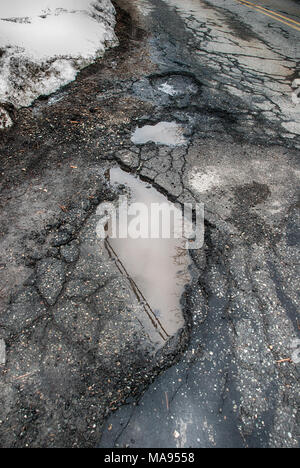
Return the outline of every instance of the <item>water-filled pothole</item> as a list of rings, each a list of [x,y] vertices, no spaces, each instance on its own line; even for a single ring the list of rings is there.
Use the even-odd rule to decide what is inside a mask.
[[[138,203],[140,208],[138,228],[148,232],[148,238],[114,238],[108,237],[106,241],[108,251],[117,264],[120,270],[128,279],[135,295],[142,307],[140,313],[148,315],[150,327],[155,328],[156,344],[161,346],[183,326],[184,320],[180,301],[185,287],[190,281],[189,267],[191,261],[184,237],[177,238],[174,234],[175,225],[170,216],[170,238],[151,238],[151,229],[154,225],[155,229],[162,228],[162,220],[165,213],[172,210],[181,215],[181,209],[169,202],[167,198],[150,185],[136,177],[118,168],[113,168],[110,172],[110,184],[122,184],[129,189],[129,197],[128,202],[129,210]],[[123,229],[126,222],[126,232],[130,224],[136,217],[136,213],[126,217],[125,208],[119,208],[118,216],[118,227]],[[164,209],[162,216],[158,218],[153,210],[154,204]],[[149,333],[153,336],[153,330]]]
[[[200,86],[194,78],[183,75],[175,74],[163,77],[165,76],[159,76],[151,78],[151,84],[153,88],[157,90],[165,93],[171,96],[182,96],[191,97],[197,95],[201,90]]]
[[[185,131],[185,127],[175,122],[161,122],[155,125],[147,125],[136,129],[132,136],[131,140],[134,144],[138,145],[145,144],[149,142],[153,142],[160,145],[175,146],[181,146],[187,144],[187,140],[184,135]]]

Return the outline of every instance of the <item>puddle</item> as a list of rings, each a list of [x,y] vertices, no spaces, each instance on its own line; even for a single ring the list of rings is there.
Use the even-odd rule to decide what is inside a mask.
[[[185,248],[185,242],[184,238],[158,239],[136,239],[128,238],[124,239],[108,237],[106,242],[109,253],[115,260],[120,270],[130,281],[133,291],[142,307],[140,311],[141,315],[147,316],[153,333],[153,326],[156,336],[156,344],[162,345],[183,326],[184,322],[180,301],[185,286],[191,280],[188,268],[191,263],[189,254]],[[155,189],[131,174],[125,172],[117,167],[110,170],[110,180],[112,184],[122,184],[129,188],[130,193],[129,206],[133,203],[141,203],[147,207],[147,213],[143,213],[140,219],[140,225],[148,225],[148,210],[155,204],[166,204],[175,208],[167,199]],[[119,212],[118,220],[121,226],[124,221]],[[181,209],[176,212],[181,214]],[[171,231],[175,228],[173,224]],[[155,217],[155,226],[157,222]]]
[[[131,141],[135,144],[139,145],[141,144],[145,144],[149,142],[153,142],[157,144],[171,146],[181,146],[186,144],[187,140],[184,135],[185,128],[181,125],[174,122],[161,122],[153,126],[149,125],[136,129],[132,136]]]

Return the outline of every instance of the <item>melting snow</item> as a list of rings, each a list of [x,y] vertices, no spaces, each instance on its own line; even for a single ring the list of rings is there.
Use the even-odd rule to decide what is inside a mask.
[[[6,361],[6,345],[3,339],[0,339],[0,365],[5,365]]]
[[[0,2],[0,103],[13,103],[16,107],[29,106],[40,94],[49,94],[55,91],[60,87],[75,79],[79,70],[104,54],[106,48],[117,45],[117,39],[114,32],[115,20],[115,10],[110,0],[10,0]]]

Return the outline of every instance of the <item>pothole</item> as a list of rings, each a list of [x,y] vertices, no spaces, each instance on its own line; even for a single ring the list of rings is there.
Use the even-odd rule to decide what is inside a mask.
[[[175,122],[161,122],[155,125],[147,125],[136,129],[132,136],[131,140],[134,144],[139,145],[145,144],[149,142],[153,142],[160,145],[175,146],[182,146],[187,144],[187,140],[185,136],[185,127]]]
[[[109,226],[109,234],[106,241],[108,251],[118,266],[120,271],[129,279],[133,291],[141,305],[141,314],[148,316],[150,325],[149,336],[155,335],[156,345],[161,346],[180,330],[185,325],[181,305],[181,300],[185,287],[191,280],[189,269],[191,261],[184,237],[177,231],[172,212],[182,217],[181,208],[174,205],[163,195],[154,188],[137,177],[118,168],[113,168],[110,172],[110,184],[122,184],[129,190],[128,209],[125,205],[119,206],[117,217],[118,233],[116,237],[112,239],[112,225]],[[129,233],[125,238],[120,238],[120,232]],[[158,217],[156,209],[161,210]],[[168,214],[170,215],[167,222],[166,218]]]
[[[171,76],[160,77],[156,77],[151,79],[151,83],[153,87],[159,91],[167,94],[171,96],[191,96],[195,95],[200,91],[200,87],[193,78],[187,76],[181,75],[169,75]]]
[[[201,106],[202,86],[193,76],[183,74],[171,73],[169,74],[157,75],[142,79],[136,82],[132,87],[132,91],[134,95],[143,100],[149,101],[161,106],[170,106],[178,109],[182,109],[191,106]]]

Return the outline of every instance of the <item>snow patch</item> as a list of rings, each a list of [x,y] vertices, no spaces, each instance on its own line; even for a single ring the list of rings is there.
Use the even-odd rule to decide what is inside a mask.
[[[13,123],[9,115],[4,109],[0,107],[0,130],[3,129],[5,129],[10,127],[14,124]]]
[[[188,142],[184,136],[184,127],[180,125],[175,122],[161,122],[153,126],[149,125],[136,129],[131,139],[133,143],[138,145],[145,144],[149,142],[153,142],[157,144],[171,146],[185,145]]]
[[[117,39],[114,32],[115,20],[115,10],[110,0],[12,0],[0,3],[0,102],[13,104],[17,108],[30,105],[38,96],[51,94],[64,85],[75,79],[79,70],[91,63],[97,58],[103,56],[107,48],[117,45]]]

